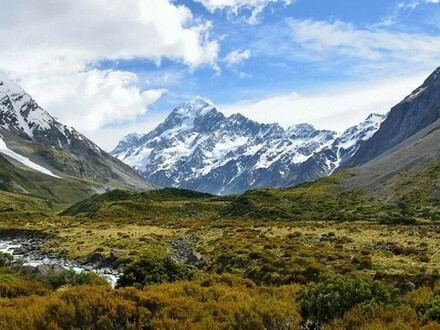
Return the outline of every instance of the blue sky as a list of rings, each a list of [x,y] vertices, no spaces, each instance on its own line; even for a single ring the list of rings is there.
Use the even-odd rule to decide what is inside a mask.
[[[197,95],[209,98],[226,114],[240,112],[258,121],[279,122],[285,127],[306,121],[320,128],[341,130],[358,122],[372,112],[386,112],[394,104],[417,87],[430,72],[440,65],[440,0],[141,0],[127,0],[122,8],[116,1],[79,0],[74,4],[67,1],[41,0],[38,6],[32,6],[30,0],[17,0],[15,7],[6,0],[0,1],[0,43],[8,45],[0,53],[0,72],[22,84],[41,104],[63,121],[76,127],[107,149],[111,149],[122,136],[132,131],[146,132],[152,129],[178,104]],[[96,22],[92,24],[85,20],[93,17]],[[16,21],[21,22],[20,28],[13,26]],[[35,55],[29,59],[29,51]]]

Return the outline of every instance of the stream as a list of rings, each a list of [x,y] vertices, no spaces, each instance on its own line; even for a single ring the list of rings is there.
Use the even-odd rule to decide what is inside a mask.
[[[57,265],[67,269],[72,269],[77,272],[93,272],[105,279],[110,283],[113,288],[115,287],[118,279],[122,274],[122,270],[117,270],[106,267],[104,268],[98,268],[90,264],[82,263],[74,260],[70,260],[53,253],[47,253],[41,250],[39,245],[42,243],[35,238],[23,236],[24,237],[0,237],[0,252],[11,254],[16,260],[22,260],[25,265],[35,267],[41,265]]]

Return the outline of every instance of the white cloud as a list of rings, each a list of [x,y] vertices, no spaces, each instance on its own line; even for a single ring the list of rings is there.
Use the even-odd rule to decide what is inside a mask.
[[[407,18],[409,13],[414,10],[421,6],[440,4],[440,0],[406,0],[398,2],[394,5],[394,8],[390,14],[381,19],[382,20],[373,26],[380,27],[389,27],[395,25],[403,18]]]
[[[400,63],[409,62],[415,62],[422,63],[438,61],[440,58],[440,36],[433,36],[425,34],[413,34],[391,31],[380,29],[360,29],[355,27],[351,24],[339,21],[330,22],[307,20],[289,20],[288,23],[292,30],[292,36],[294,41],[305,49],[313,52],[315,56],[341,56],[362,59],[372,61],[396,60]]]
[[[419,6],[425,4],[439,4],[440,2],[440,0],[413,0],[406,2],[402,2],[398,3],[398,9],[411,9],[411,10],[415,9]]]
[[[290,0],[194,0],[197,2],[201,3],[205,8],[211,12],[215,12],[217,10],[225,10],[229,13],[234,15],[238,15],[241,10],[250,10],[250,16],[244,19],[250,24],[257,24],[259,14],[271,3],[281,3],[285,5],[290,5],[294,1]]]
[[[149,112],[144,116],[143,115],[142,120],[133,121],[128,124],[114,127],[104,127],[98,131],[94,131],[86,132],[88,137],[92,139],[96,143],[103,148],[108,151],[110,151],[114,149],[121,139],[122,137],[135,132],[144,133],[148,133],[159,125],[165,119],[167,114]]]
[[[267,123],[277,122],[286,127],[301,123],[310,123],[319,128],[341,131],[364,120],[369,114],[374,112],[383,113],[387,112],[420,84],[429,73],[409,77],[398,77],[385,81],[365,83],[358,85],[351,82],[335,87],[322,90],[310,95],[303,95],[293,92],[255,101],[249,101],[232,104],[220,105],[219,109],[228,115],[238,112],[256,121]]]
[[[174,5],[170,0],[126,0],[122,1],[110,0],[41,0],[37,1],[29,0],[0,0],[0,66],[2,70],[29,74],[42,71],[51,72],[68,69],[76,70],[91,62],[103,59],[121,59],[144,58],[160,61],[163,57],[181,61],[189,66],[194,67],[206,64],[211,65],[215,63],[219,47],[218,42],[209,38],[211,23],[195,19],[187,7]]]
[[[37,102],[44,108],[50,111],[64,123],[73,126],[83,132],[93,131],[115,122],[120,124],[132,121],[147,111],[147,107],[157,101],[167,90],[156,89],[141,91],[136,87],[138,77],[132,73],[117,71],[107,71],[91,70],[70,75],[54,75],[46,77],[27,78],[24,87],[31,95],[39,95]]]
[[[224,60],[225,61],[227,66],[231,66],[238,65],[242,63],[251,57],[251,54],[250,50],[242,50],[244,51],[238,50],[234,50],[227,55]]]
[[[180,62],[193,69],[202,66],[218,67],[216,63],[219,50],[218,42],[210,37],[211,23],[194,17],[187,7],[175,4],[172,0],[38,0],[0,0],[0,73],[18,81],[35,99],[62,121],[74,126],[82,131],[93,131],[116,122],[133,120],[146,111],[149,106],[162,96],[164,89],[140,90],[136,76],[129,72],[102,70],[95,69],[97,63],[104,60],[148,59],[158,63],[165,58]]]

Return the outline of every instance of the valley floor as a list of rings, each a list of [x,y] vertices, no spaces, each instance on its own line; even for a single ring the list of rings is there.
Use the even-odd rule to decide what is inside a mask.
[[[440,284],[440,226],[432,222],[421,222],[417,225],[386,225],[370,221],[264,221],[240,219],[164,218],[125,218],[99,219],[53,216],[3,220],[0,229],[17,229],[16,234],[22,231],[43,233],[42,248],[46,253],[61,254],[81,262],[103,261],[117,251],[117,265],[128,265],[142,259],[146,254],[158,263],[168,258],[191,272],[190,276],[176,277],[176,283],[171,276],[142,283],[145,276],[133,267],[128,284],[138,289],[122,288],[112,289],[100,280],[68,280],[56,282],[24,272],[16,264],[2,260],[0,274],[0,329],[24,328],[49,329],[139,329],[298,329],[300,325],[310,329],[314,326],[324,326],[329,329],[435,329],[440,328]]]

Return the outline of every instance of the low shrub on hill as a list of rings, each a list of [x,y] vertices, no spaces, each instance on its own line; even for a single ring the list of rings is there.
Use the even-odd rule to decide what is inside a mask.
[[[126,267],[123,274],[118,281],[118,287],[133,286],[141,288],[147,285],[169,282],[173,282],[192,279],[193,275],[193,272],[183,265],[177,263],[169,257],[158,257],[148,254],[143,256],[131,264]]]

